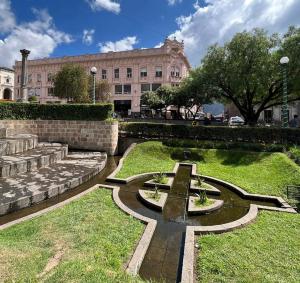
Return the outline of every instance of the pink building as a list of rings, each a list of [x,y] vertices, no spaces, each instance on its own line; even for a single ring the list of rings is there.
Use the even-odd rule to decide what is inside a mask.
[[[52,79],[50,78],[60,70],[63,65],[67,63],[73,63],[78,64],[84,67],[89,74],[91,67],[95,66],[98,70],[96,79],[106,79],[111,86],[111,98],[115,105],[115,111],[138,113],[140,112],[140,98],[142,93],[151,90],[155,90],[162,85],[178,85],[183,78],[187,76],[190,66],[188,60],[184,54],[184,44],[175,40],[166,39],[162,47],[158,48],[131,50],[133,51],[112,52],[95,54],[33,60],[28,60],[28,76],[27,83],[29,96],[37,96],[41,103],[60,103],[64,101],[54,96]],[[21,61],[17,61],[15,65],[15,99],[20,98]]]

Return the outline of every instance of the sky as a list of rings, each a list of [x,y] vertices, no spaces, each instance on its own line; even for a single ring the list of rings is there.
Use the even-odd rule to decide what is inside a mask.
[[[0,66],[12,67],[15,61],[22,59],[19,50],[25,48],[31,50],[30,59],[86,54],[102,52],[130,50],[138,48],[148,48],[159,47],[167,37],[183,40],[185,44],[185,52],[192,66],[198,66],[210,45],[217,43],[221,45],[230,40],[235,33],[259,27],[267,30],[270,34],[276,32],[285,33],[290,25],[300,26],[300,0],[140,0],[0,0]]]

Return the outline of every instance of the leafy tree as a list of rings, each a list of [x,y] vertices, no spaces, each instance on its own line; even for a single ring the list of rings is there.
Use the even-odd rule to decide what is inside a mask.
[[[281,41],[277,35],[268,36],[264,30],[259,29],[255,29],[251,32],[244,32],[236,34],[233,39],[222,47],[215,45],[209,48],[207,55],[203,59],[202,66],[197,70],[198,74],[198,85],[202,84],[206,94],[212,97],[220,98],[225,101],[232,101],[245,119],[245,122],[250,125],[255,125],[261,112],[273,106],[282,105],[282,79],[280,71],[279,56],[280,50],[283,54],[285,50],[294,50],[289,46],[294,46],[297,41],[294,39],[295,33],[299,35],[299,30],[292,30],[285,36],[283,45],[281,45]],[[290,93],[288,101],[292,102],[300,99],[299,94],[296,88],[296,83],[289,87]],[[296,77],[295,69],[294,65],[289,69],[294,72],[291,76]]]
[[[151,109],[157,110],[162,108],[163,106],[163,102],[156,92],[149,91],[142,94],[141,99],[141,103],[142,105],[146,105]]]
[[[95,82],[95,98],[96,102],[99,102],[103,103],[111,101],[110,100],[111,91],[111,87],[108,82],[107,80],[101,80]],[[93,77],[91,76],[89,76],[89,87],[90,99],[92,102],[93,84]]]
[[[196,69],[191,70],[188,77],[182,81],[180,86],[175,95],[174,104],[178,105],[180,102],[180,105],[185,107],[186,113],[189,113],[195,119],[197,113],[200,109],[203,104],[207,104],[212,102],[212,98],[207,92],[205,88],[205,82],[202,75],[200,67]]]
[[[54,92],[57,97],[66,99],[75,103],[85,103],[90,102],[88,91],[89,84],[88,83],[89,79],[87,74],[84,68],[78,65],[72,64],[65,64],[62,68],[54,77]]]

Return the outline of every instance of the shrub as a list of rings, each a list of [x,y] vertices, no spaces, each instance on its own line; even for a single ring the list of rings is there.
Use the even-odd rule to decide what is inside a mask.
[[[28,99],[28,101],[32,103],[36,103],[38,100],[36,96],[30,96]]]
[[[255,143],[280,143],[284,144],[289,143],[300,144],[300,129],[284,128],[257,128],[245,127],[233,128],[222,126],[224,127],[204,126],[177,125],[171,124],[145,123],[122,123],[120,126],[121,134],[131,137],[159,138],[161,139],[180,138],[198,140],[205,140],[229,142],[245,142],[250,144]]]
[[[160,173],[156,174],[153,176],[155,178],[153,179],[155,183],[164,184],[166,184],[168,180],[167,181],[167,177],[165,173],[164,175],[161,171]]]
[[[111,117],[113,110],[113,105],[108,103],[109,104],[98,104],[94,105],[90,104],[39,104],[17,103],[0,103],[0,119],[27,120],[31,119],[34,120],[38,119],[43,120],[85,120],[100,121],[105,120]]]

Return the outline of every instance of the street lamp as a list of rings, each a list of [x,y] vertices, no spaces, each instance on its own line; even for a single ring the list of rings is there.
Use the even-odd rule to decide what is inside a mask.
[[[96,101],[95,96],[95,88],[96,86],[95,81],[95,77],[97,73],[97,69],[96,67],[92,67],[90,71],[92,76],[93,76],[93,104],[95,104],[95,99]]]
[[[287,65],[289,62],[289,58],[287,57],[282,57],[280,60],[280,64],[282,65],[283,81],[283,96],[282,115],[282,127],[287,129],[289,121],[288,109],[288,105],[287,80]]]

